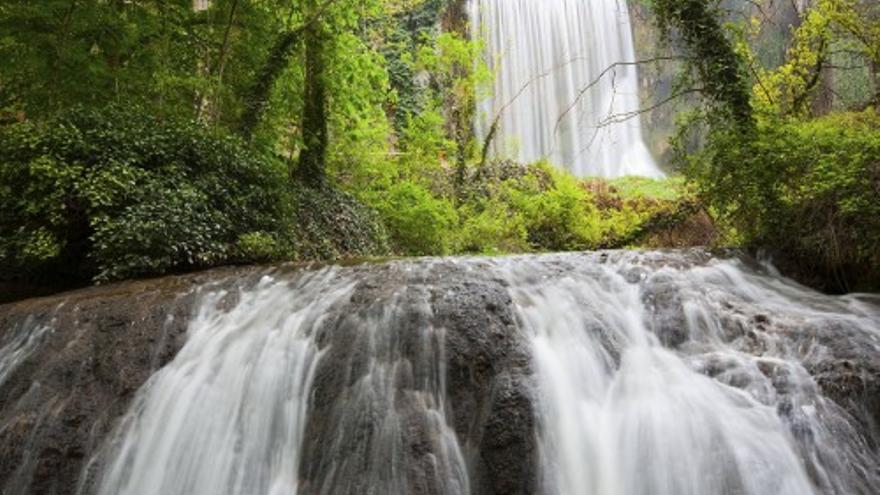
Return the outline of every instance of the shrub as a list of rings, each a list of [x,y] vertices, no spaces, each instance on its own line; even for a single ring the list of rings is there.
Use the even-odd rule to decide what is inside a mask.
[[[370,194],[370,203],[378,212],[388,231],[391,242],[396,252],[411,255],[438,255],[447,254],[453,246],[453,239],[458,223],[458,214],[450,201],[433,195],[428,189],[414,182],[404,180],[393,184],[387,191],[375,191]]]
[[[158,121],[141,110],[116,108],[93,110],[79,108],[42,123],[25,122],[0,129],[0,211],[0,262],[6,270],[0,278],[46,276],[103,281],[219,264],[236,258],[235,246],[241,236],[253,232],[276,232],[283,216],[285,174],[283,168],[249,153],[236,138],[213,132],[193,122]]]
[[[524,219],[529,241],[533,248],[543,250],[561,250],[590,249],[595,247],[601,239],[601,230],[598,213],[589,192],[583,188],[573,176],[545,165],[540,165],[540,169],[548,173],[551,179],[551,187],[541,190],[534,175],[528,176],[515,187],[511,188],[511,201],[514,208],[522,213]]]
[[[387,232],[378,213],[351,195],[326,184],[317,188],[301,186],[296,188],[294,199],[294,216],[287,229],[295,233],[296,244],[299,258],[328,260],[375,255],[385,255],[389,252]]]
[[[456,251],[469,253],[492,254],[519,252],[525,252],[531,250],[528,239],[528,234],[525,222],[521,213],[512,209],[511,205],[502,198],[492,197],[479,204],[464,204],[459,211],[462,224],[458,237]]]
[[[240,259],[254,261],[269,261],[275,259],[290,257],[294,257],[295,253],[292,249],[285,251],[283,245],[277,240],[275,235],[264,232],[251,232],[240,235],[236,247],[237,252]]]
[[[703,195],[752,247],[769,249],[784,256],[803,276],[819,276],[826,281],[826,288],[841,290],[880,287],[880,200],[880,116],[871,109],[858,113],[842,113],[808,121],[769,119],[762,121],[753,135],[742,135],[726,132],[714,132],[703,152],[688,160],[689,173],[699,184]]]

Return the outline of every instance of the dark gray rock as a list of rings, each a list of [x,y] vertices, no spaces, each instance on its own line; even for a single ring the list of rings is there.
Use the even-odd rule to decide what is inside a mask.
[[[170,360],[182,345],[197,286],[211,282],[218,283],[232,274],[230,270],[217,270],[201,274],[111,285],[0,306],[0,347],[11,341],[17,332],[36,332],[42,325],[48,328],[39,345],[34,346],[0,383],[0,494],[75,494],[86,462],[99,449],[103,439],[126,409],[134,394],[154,371]]]
[[[385,265],[358,272],[359,285],[348,304],[324,326],[318,339],[327,350],[316,372],[306,431],[305,458],[301,466],[302,492],[308,494],[457,494],[469,480],[472,493],[534,493],[536,482],[535,436],[526,342],[515,328],[510,298],[501,282],[485,278],[449,263],[414,264],[405,262]]]

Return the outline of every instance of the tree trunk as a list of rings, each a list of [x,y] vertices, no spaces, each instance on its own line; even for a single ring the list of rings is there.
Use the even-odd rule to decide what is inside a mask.
[[[294,30],[283,33],[277,38],[270,51],[266,61],[260,71],[246,99],[244,112],[241,121],[241,135],[247,140],[251,139],[255,130],[259,125],[268,106],[276,82],[287,66],[290,57],[299,38],[300,30]]]
[[[303,148],[300,154],[295,174],[302,181],[311,185],[320,185],[325,179],[325,159],[328,137],[326,110],[326,96],[324,75],[323,27],[321,22],[312,22],[306,29],[304,33],[305,51],[305,74],[304,101],[302,126]]]

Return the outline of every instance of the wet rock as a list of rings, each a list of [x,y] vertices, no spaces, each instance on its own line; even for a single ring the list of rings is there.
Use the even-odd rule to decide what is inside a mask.
[[[33,347],[0,383],[0,494],[75,494],[85,462],[98,450],[104,437],[127,408],[135,392],[153,372],[171,359],[182,344],[195,297],[194,288],[206,283],[222,281],[233,270],[216,270],[202,274],[125,283],[93,288],[46,298],[29,300],[0,306],[0,347],[10,342],[16,332],[34,332],[42,326],[49,328],[39,345]]]
[[[305,435],[304,458],[300,471],[302,493],[360,494],[365,493],[447,494],[462,493],[467,482],[472,493],[500,494],[533,493],[536,485],[535,435],[526,343],[516,329],[509,296],[501,282],[470,273],[450,263],[438,263],[413,270],[413,266],[391,264],[358,273],[359,284],[348,304],[326,322],[318,338],[326,352],[316,370]]]

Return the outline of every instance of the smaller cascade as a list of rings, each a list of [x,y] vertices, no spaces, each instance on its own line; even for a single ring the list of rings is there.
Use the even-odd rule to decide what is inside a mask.
[[[0,387],[10,377],[17,367],[35,352],[45,336],[52,332],[52,321],[48,324],[40,324],[34,317],[29,317],[20,325],[13,329],[5,341],[0,338]]]
[[[492,96],[477,103],[476,133],[482,141],[495,127],[491,150],[493,156],[529,163],[545,159],[579,176],[620,177],[630,175],[653,177],[663,176],[643,141],[639,113],[638,78],[629,15],[623,0],[471,0],[472,37],[485,41],[485,59],[495,77]]]
[[[352,282],[336,276],[336,270],[329,269],[305,275],[291,284],[265,277],[256,288],[234,296],[223,291],[207,294],[194,321],[190,324],[188,341],[172,362],[152,377],[142,390],[108,446],[108,464],[104,467],[97,493],[101,495],[273,495],[298,493],[298,471],[308,395],[320,353],[313,334],[328,311],[351,294]],[[240,299],[229,312],[222,309],[235,297]]]
[[[542,495],[602,494],[607,495],[874,495],[880,487],[879,454],[872,445],[872,431],[828,397],[810,371],[832,367],[834,353],[843,351],[852,357],[880,353],[880,308],[851,297],[835,298],[812,292],[776,275],[759,271],[737,259],[700,260],[694,255],[647,253],[601,253],[572,256],[515,259],[496,262],[508,282],[524,333],[531,335],[539,402]]]

